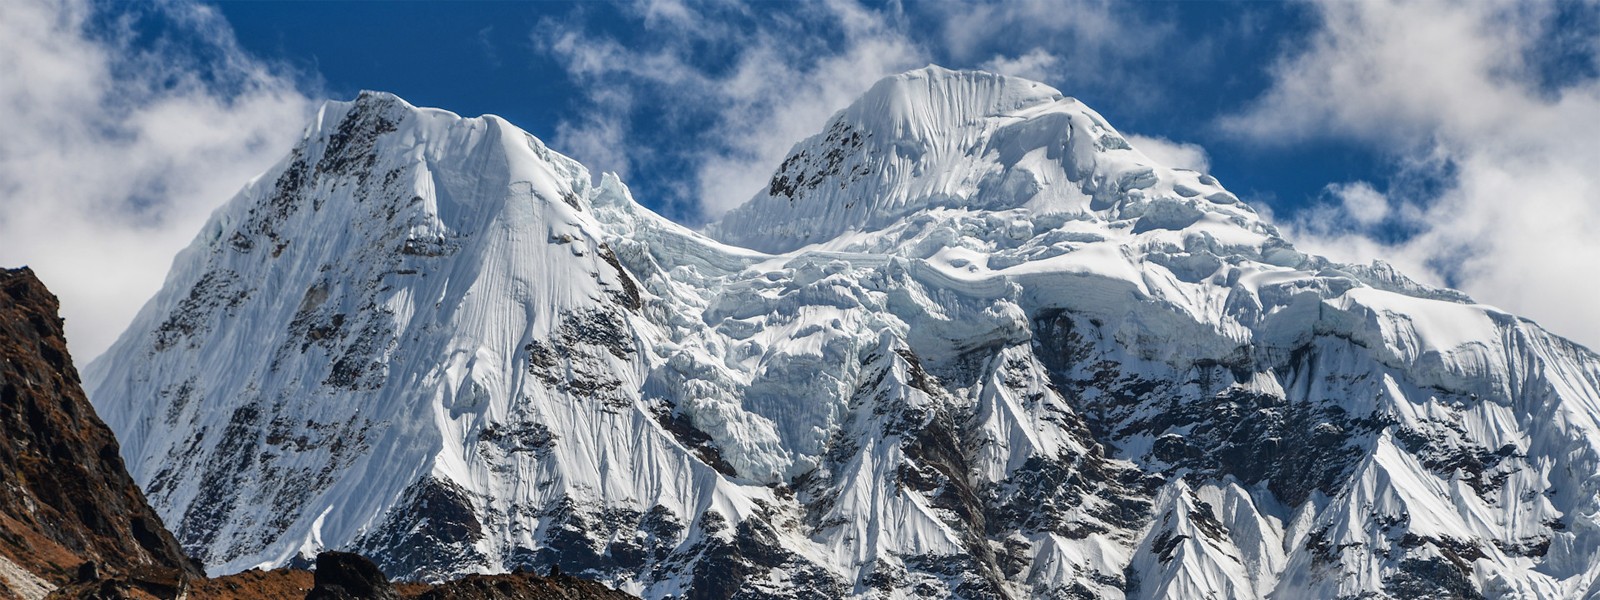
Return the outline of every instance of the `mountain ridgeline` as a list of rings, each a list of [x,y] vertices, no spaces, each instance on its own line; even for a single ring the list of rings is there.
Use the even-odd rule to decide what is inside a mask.
[[[126,333],[84,372],[91,400],[120,438],[127,466],[185,550],[216,574],[307,561],[326,549],[361,552],[393,578],[434,582],[476,572],[557,569],[649,598],[1105,598],[1580,597],[1600,591],[1600,357],[1519,317],[1410,280],[1382,263],[1349,266],[1301,252],[1208,174],[1157,165],[1088,107],[1039,82],[931,67],[884,79],[789,153],[764,190],[700,234],[645,210],[614,175],[599,176],[498,117],[464,118],[376,92],[324,106],[292,152],[216,212]]]

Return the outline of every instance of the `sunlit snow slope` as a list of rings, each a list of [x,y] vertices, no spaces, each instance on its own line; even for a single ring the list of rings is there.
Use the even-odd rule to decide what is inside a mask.
[[[1346,266],[1301,253],[1207,174],[1157,166],[1087,107],[1038,82],[930,67],[886,79],[791,152],[764,191],[708,229],[715,241],[644,210],[614,176],[599,178],[497,117],[466,119],[373,93],[325,107],[292,154],[219,210],[127,333],[85,372],[95,406],[120,436],[130,469],[185,545],[216,573],[293,562],[326,547],[369,553],[392,575],[419,579],[553,564],[651,598],[804,597],[1580,597],[1600,590],[1600,357],[1512,315],[1406,279],[1385,265]]]

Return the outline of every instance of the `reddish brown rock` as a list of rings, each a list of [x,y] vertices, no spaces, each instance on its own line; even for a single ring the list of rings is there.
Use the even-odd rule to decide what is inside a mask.
[[[116,579],[160,597],[171,594],[201,572],[183,553],[125,469],[117,442],[109,428],[97,417],[80,386],[79,377],[67,349],[57,300],[28,269],[0,270],[0,557],[54,586],[91,584],[79,576],[97,581]],[[13,597],[25,595],[12,580],[0,575],[0,587]]]

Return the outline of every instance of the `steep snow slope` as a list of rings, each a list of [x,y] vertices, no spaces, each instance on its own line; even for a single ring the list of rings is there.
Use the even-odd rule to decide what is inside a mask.
[[[187,547],[219,571],[292,561],[326,547],[365,551],[393,575],[421,578],[553,563],[648,596],[1090,597],[1584,596],[1600,575],[1595,516],[1600,507],[1600,360],[1591,352],[1454,292],[1417,285],[1383,265],[1345,266],[1300,253],[1206,174],[1156,166],[1088,108],[1037,82],[931,67],[887,79],[793,150],[766,190],[708,230],[721,244],[649,213],[610,175],[591,187],[589,172],[493,116],[467,120],[377,94],[326,107],[293,154],[219,211],[130,330],[87,372],[93,399],[122,438],[131,469]]]
[[[368,93],[352,104],[328,104],[292,155],[218,211],[196,242],[177,258],[166,289],[141,312],[139,324],[88,377],[109,423],[124,436],[130,466],[189,549],[220,572],[312,556],[324,546],[383,553],[384,566],[399,574],[429,578],[532,561],[540,540],[561,531],[560,515],[596,507],[617,520],[626,517],[605,502],[615,493],[635,505],[629,536],[650,509],[663,527],[717,506],[730,513],[748,509],[749,499],[691,455],[675,448],[672,437],[637,401],[647,373],[635,327],[639,291],[583,210],[594,191],[585,169],[497,118],[465,119],[440,111],[414,109],[391,96]]]

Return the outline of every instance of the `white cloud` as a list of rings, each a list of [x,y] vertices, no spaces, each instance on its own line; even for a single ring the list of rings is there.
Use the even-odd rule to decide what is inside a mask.
[[[1600,312],[1593,300],[1600,285],[1600,170],[1600,83],[1591,77],[1552,82],[1540,75],[1539,52],[1554,30],[1554,0],[1517,3],[1459,3],[1430,0],[1414,2],[1328,2],[1317,5],[1323,25],[1302,50],[1277,63],[1272,88],[1245,112],[1222,123],[1256,142],[1282,144],[1304,139],[1336,137],[1370,144],[1377,149],[1422,159],[1397,158],[1398,182],[1431,178],[1436,185],[1402,186],[1421,191],[1398,193],[1392,184],[1386,201],[1416,234],[1389,244],[1369,228],[1378,212],[1342,204],[1348,226],[1318,240],[1337,239],[1365,257],[1398,257],[1436,271],[1475,298],[1532,317],[1557,332],[1600,349]],[[1592,61],[1600,38],[1578,45]]]
[[[796,69],[788,66],[790,58],[777,49],[781,41],[775,38],[746,55],[735,78],[747,84],[737,87],[733,105],[717,128],[717,134],[729,143],[724,150],[707,153],[696,177],[701,194],[701,214],[711,219],[743,203],[756,191],[764,187],[772,173],[793,144],[820,131],[829,116],[842,109],[882,77],[926,63],[924,54],[910,41],[891,32],[869,15],[857,15],[856,28],[849,36],[842,52]]]
[[[779,27],[742,30],[698,12],[698,8],[674,2],[650,2],[644,24],[658,44],[644,49],[628,48],[607,37],[591,35],[564,23],[546,22],[535,33],[535,42],[546,52],[562,60],[568,74],[590,91],[596,109],[577,121],[559,124],[553,146],[605,171],[627,169],[655,150],[633,139],[634,111],[679,112],[710,116],[708,128],[672,141],[672,151],[683,153],[695,165],[690,193],[701,218],[713,218],[745,201],[763,186],[792,144],[819,131],[827,118],[884,76],[925,64],[928,55],[894,28],[886,15],[845,0],[807,6],[800,17],[825,21],[842,28],[843,42],[822,52]],[[719,41],[737,49],[730,69],[698,67],[694,53],[699,41],[731,37]],[[633,104],[634,97],[651,97],[649,106]]]
[[[142,49],[127,42],[128,33],[114,29],[91,33],[92,8],[83,1],[13,0],[0,3],[0,94],[0,211],[0,266],[30,265],[61,299],[71,346],[80,364],[102,352],[160,286],[174,255],[193,237],[210,212],[285,152],[304,124],[308,102],[288,80],[240,53],[221,17],[202,5],[162,4],[163,16],[202,39],[215,62],[205,66],[166,43]]]
[[[1523,68],[1518,64],[1536,20],[1532,2],[1525,5],[1484,2],[1464,4],[1434,0],[1411,2],[1383,1],[1318,3],[1323,25],[1302,51],[1279,62],[1273,70],[1275,85],[1245,114],[1225,121],[1225,125],[1255,138],[1283,143],[1331,133],[1375,142],[1414,141],[1438,130],[1491,129],[1527,104],[1527,91],[1505,76]]]
[[[1024,54],[1013,58],[998,55],[983,63],[980,68],[997,73],[1041,81],[1046,81],[1052,78],[1054,70],[1061,62],[1060,57],[1037,47]]]
[[[1345,214],[1357,224],[1370,227],[1380,223],[1389,216],[1390,208],[1387,197],[1373,188],[1370,184],[1364,181],[1330,184],[1324,189],[1339,200]]]
[[[1172,168],[1183,168],[1208,173],[1210,165],[1209,157],[1204,148],[1197,144],[1173,141],[1162,137],[1154,137],[1135,134],[1124,135],[1132,146],[1161,165]]]
[[[1079,0],[1065,3],[1055,0],[980,0],[969,2],[918,3],[915,7],[938,15],[939,29],[935,43],[955,62],[1042,81],[1062,90],[1067,95],[1080,95],[1083,88],[1110,92],[1126,105],[1162,106],[1168,92],[1164,86],[1154,85],[1143,77],[1147,72],[1129,68],[1140,59],[1156,54],[1159,49],[1178,42],[1190,50],[1183,59],[1192,59],[1204,55],[1197,40],[1169,40],[1176,29],[1171,22],[1158,21],[1133,4],[1103,0]]]
[[[476,40],[486,62],[494,68],[499,69],[503,64],[493,41],[494,26],[490,25],[479,29],[476,35]]]
[[[1130,55],[1145,52],[1156,38],[1164,34],[1161,28],[1148,28],[1139,35],[1127,35],[1135,17],[1133,12],[1108,1],[1092,0],[1065,3],[1052,0],[1007,0],[936,4],[934,9],[946,11],[942,23],[943,43],[956,58],[970,58],[987,45],[1003,42],[1021,40],[1044,42],[1073,49],[1073,59],[1095,64],[1106,55]]]

